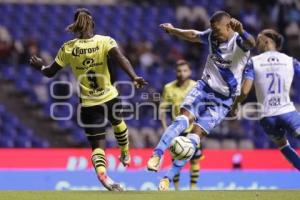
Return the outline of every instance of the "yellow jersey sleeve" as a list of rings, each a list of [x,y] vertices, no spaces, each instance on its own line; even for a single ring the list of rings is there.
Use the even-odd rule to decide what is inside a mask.
[[[112,48],[117,47],[118,47],[117,43],[113,38],[109,37],[105,40],[105,42],[104,46],[107,48],[105,48],[106,50],[106,54],[108,54],[108,53]]]
[[[56,63],[62,67],[64,67],[69,64],[68,57],[65,50],[65,45],[63,45],[59,50],[56,56],[55,61]]]

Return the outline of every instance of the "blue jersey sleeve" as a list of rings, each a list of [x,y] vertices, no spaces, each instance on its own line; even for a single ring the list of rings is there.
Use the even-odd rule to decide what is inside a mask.
[[[249,59],[244,70],[243,77],[245,79],[247,79],[254,80],[255,76],[253,65],[253,63],[252,59]]]
[[[211,32],[211,29],[208,29],[199,33],[199,38],[200,42],[207,44],[208,44],[208,40],[210,32]]]
[[[300,74],[300,62],[296,59],[294,57],[293,61],[293,65],[294,69],[296,75],[299,76]]]
[[[247,40],[252,37],[248,32],[244,31],[243,33],[239,34],[236,40],[237,44],[244,52],[248,52],[251,48],[246,46],[243,42],[243,41]]]

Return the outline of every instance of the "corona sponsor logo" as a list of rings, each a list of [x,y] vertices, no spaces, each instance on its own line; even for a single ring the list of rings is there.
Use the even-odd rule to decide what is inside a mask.
[[[72,50],[72,55],[76,57],[81,55],[84,54],[93,53],[99,50],[100,49],[97,45],[96,47],[90,48],[81,48],[77,47]]]

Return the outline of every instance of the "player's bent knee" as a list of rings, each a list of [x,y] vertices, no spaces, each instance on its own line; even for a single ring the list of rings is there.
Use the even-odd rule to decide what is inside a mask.
[[[205,136],[206,135],[208,134],[200,127],[196,125],[194,125],[192,132],[196,134],[201,138]]]
[[[189,122],[189,124],[192,124],[195,118],[192,113],[191,113],[187,110],[185,108],[181,108],[180,110],[180,114],[186,116],[188,118]]]
[[[180,123],[184,126],[184,130],[188,128],[190,126],[190,122],[188,117],[184,115],[180,115],[176,117],[174,122],[177,122],[175,121],[179,122],[183,122],[184,123]]]

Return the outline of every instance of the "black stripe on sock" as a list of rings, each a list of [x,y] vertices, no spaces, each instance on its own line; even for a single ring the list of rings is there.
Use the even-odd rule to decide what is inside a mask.
[[[117,142],[125,142],[129,140],[126,138],[122,139],[117,140]]]
[[[119,140],[120,139],[127,138],[128,135],[126,134],[124,135],[116,135],[116,139]]]
[[[123,131],[119,132],[115,132],[114,131],[115,135],[120,135],[125,133],[128,129],[127,128]]]
[[[97,162],[99,163],[94,163],[94,166],[97,167],[102,166],[106,166],[106,162]]]
[[[94,161],[95,164],[102,163],[106,163],[106,160],[102,159]]]
[[[105,154],[100,154],[96,153],[98,154],[93,154],[92,157],[96,156],[100,156],[103,157],[104,155]]]

